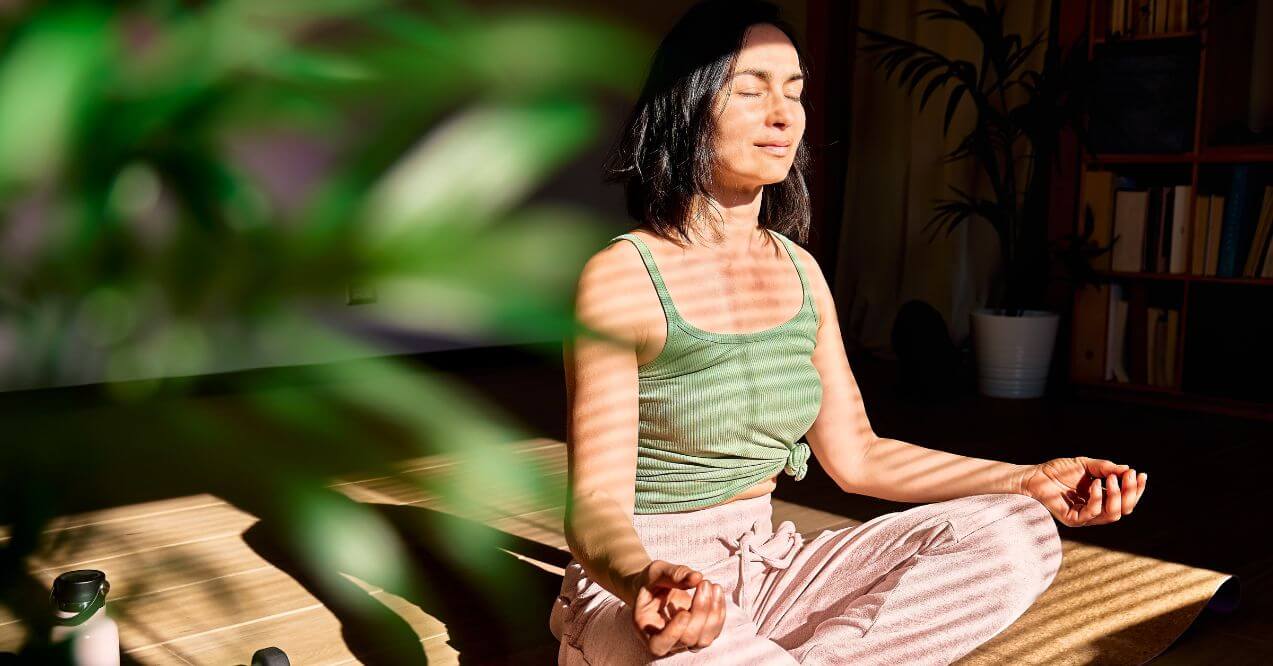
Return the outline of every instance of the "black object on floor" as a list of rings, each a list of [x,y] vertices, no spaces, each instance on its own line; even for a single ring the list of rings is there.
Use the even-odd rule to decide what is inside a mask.
[[[290,666],[290,660],[284,651],[276,647],[272,646],[258,650],[252,655],[251,666]]]

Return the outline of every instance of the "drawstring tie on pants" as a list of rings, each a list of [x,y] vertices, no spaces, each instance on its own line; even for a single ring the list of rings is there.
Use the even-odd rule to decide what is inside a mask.
[[[735,591],[735,603],[748,612],[751,612],[745,591],[747,577],[747,566],[749,562],[762,562],[768,570],[788,569],[804,544],[803,536],[796,531],[793,521],[783,521],[775,532],[762,542],[755,545],[754,540],[762,538],[757,533],[762,527],[761,521],[756,521],[752,528],[737,539],[725,541],[731,550],[731,557],[737,556],[739,563],[739,576]]]

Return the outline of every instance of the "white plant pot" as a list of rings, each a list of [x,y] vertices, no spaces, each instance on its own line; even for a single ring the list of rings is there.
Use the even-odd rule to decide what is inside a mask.
[[[978,371],[978,385],[980,394],[1002,398],[1036,398],[1043,395],[1054,348],[1059,318],[1058,313],[1036,310],[1025,310],[1022,316],[1004,316],[1001,311],[982,308],[971,313],[973,343]]]

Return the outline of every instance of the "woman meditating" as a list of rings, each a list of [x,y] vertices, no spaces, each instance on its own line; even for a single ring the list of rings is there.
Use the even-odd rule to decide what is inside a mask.
[[[807,73],[790,28],[768,2],[700,2],[683,17],[657,49],[646,84],[609,164],[610,178],[624,183],[629,213],[641,224],[590,257],[579,278],[574,311],[582,324],[601,335],[580,335],[564,348],[568,399],[569,489],[565,530],[572,557],[550,619],[565,664],[700,663],[741,664],[948,664],[1012,624],[1052,582],[1062,559],[1054,518],[1069,526],[1106,524],[1130,513],[1145,489],[1146,476],[1107,460],[1074,456],[1030,466],[961,456],[875,435],[846,357],[830,290],[814,258],[791,240],[805,241],[810,223],[802,90]],[[780,473],[801,480],[811,455],[843,491],[921,505],[804,540],[789,520],[773,526],[771,498]]]

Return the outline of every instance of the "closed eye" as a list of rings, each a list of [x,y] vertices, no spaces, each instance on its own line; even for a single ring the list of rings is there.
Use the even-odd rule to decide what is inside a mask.
[[[752,93],[740,92],[738,95],[748,97],[757,97],[762,95],[764,93]],[[797,96],[787,96],[787,98],[796,101],[801,101],[801,97]]]

